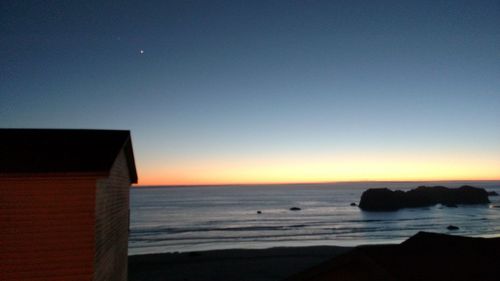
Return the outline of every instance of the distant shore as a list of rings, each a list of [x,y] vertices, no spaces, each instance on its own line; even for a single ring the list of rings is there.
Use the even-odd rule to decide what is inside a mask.
[[[217,250],[194,252],[137,255],[129,256],[129,281],[149,280],[190,281],[194,280],[201,281],[205,280],[232,281],[264,281],[281,280],[332,258],[353,249],[352,247],[327,246],[311,246],[309,247],[286,247],[263,249],[251,249]]]

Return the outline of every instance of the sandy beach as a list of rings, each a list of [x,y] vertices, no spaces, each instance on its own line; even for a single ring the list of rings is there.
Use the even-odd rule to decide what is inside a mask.
[[[220,250],[201,252],[158,254],[129,256],[129,281],[151,281],[162,280],[202,281],[207,280],[230,281],[269,281],[274,280],[307,281],[340,280],[350,281],[425,280],[455,280],[468,281],[473,280],[496,281],[500,275],[498,268],[500,261],[500,238],[477,238],[425,232],[420,232],[399,244],[393,244],[362,246],[352,248],[328,246],[285,248],[274,248],[259,250]]]
[[[313,246],[311,247],[292,247],[261,249],[218,250],[182,253],[174,253],[139,255],[129,256],[129,281],[157,281],[161,280],[178,281],[203,281],[207,280],[230,281],[269,281],[280,280],[319,264],[352,249],[348,247],[324,246]]]

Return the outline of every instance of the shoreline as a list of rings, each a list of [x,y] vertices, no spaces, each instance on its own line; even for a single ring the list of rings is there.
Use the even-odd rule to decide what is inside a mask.
[[[420,232],[397,244],[363,245],[355,247],[327,246],[283,247],[263,249],[242,249],[139,255],[129,256],[129,281],[139,280],[204,281],[212,280],[225,281],[312,281],[335,280],[355,281],[392,280],[416,280],[414,276],[419,276],[420,280],[456,280],[465,281],[474,280],[497,281],[500,273],[497,268],[500,261],[500,238],[481,238],[426,232]]]
[[[129,281],[144,280],[163,280],[167,277],[171,281],[206,280],[216,280],[263,281],[280,280],[319,264],[339,255],[349,252],[355,247],[330,246],[307,246],[303,247],[279,247],[263,249],[242,249],[214,250],[191,252],[133,255],[129,256]]]

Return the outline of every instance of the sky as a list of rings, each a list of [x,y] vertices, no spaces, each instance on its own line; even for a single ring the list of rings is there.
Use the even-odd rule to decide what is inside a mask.
[[[500,179],[500,1],[126,1],[9,1],[0,2],[0,128],[82,128],[131,130],[140,185],[158,185],[311,182],[382,180],[437,180]]]

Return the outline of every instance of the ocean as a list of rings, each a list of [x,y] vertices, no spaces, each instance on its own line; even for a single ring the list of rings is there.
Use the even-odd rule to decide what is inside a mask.
[[[374,182],[319,184],[220,186],[179,187],[140,187],[131,189],[131,216],[129,242],[129,255],[152,253],[179,252],[241,248],[266,248],[284,246],[301,246],[324,245],[350,246],[381,243],[398,243],[420,231],[428,231],[461,235],[488,237],[500,235],[500,208],[494,207],[500,205],[500,196],[490,197],[491,204],[481,205],[462,205],[457,208],[450,208],[438,205],[432,207],[403,209],[393,212],[367,212],[349,204],[359,202],[362,192],[368,188],[379,187],[407,190],[422,185],[432,185],[436,184],[454,187],[466,184],[485,188],[489,191],[497,191],[500,195],[500,182],[440,182],[436,183],[422,182]],[[457,226],[461,229],[452,231],[445,229],[450,224]],[[301,211],[291,211],[290,207],[300,207]]]

